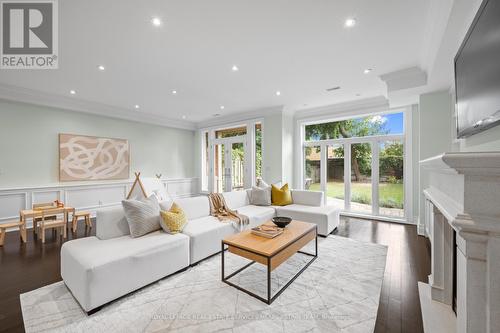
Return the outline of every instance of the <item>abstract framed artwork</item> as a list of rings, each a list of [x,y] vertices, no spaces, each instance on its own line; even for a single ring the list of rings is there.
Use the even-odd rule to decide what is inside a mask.
[[[125,139],[107,138],[70,134],[59,134],[59,177],[60,181],[104,180],[129,179],[130,159],[129,141]]]

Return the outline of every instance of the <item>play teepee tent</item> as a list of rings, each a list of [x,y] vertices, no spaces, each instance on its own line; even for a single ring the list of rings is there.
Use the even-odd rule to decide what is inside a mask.
[[[156,196],[159,202],[168,200],[172,200],[166,189],[164,184],[161,181],[159,177],[153,178],[140,177],[140,172],[135,172],[135,180],[127,196],[127,199],[134,199],[139,200],[154,195]]]

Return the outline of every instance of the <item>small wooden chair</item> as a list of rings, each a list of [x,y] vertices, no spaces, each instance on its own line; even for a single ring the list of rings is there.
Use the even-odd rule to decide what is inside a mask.
[[[0,246],[3,246],[7,229],[17,227],[19,228],[20,236],[23,242],[26,243],[26,230],[25,223],[22,221],[16,221],[16,222],[0,224]]]
[[[48,202],[44,203],[35,203],[32,205],[32,209],[35,210],[39,210],[52,208],[56,208],[56,207],[53,202]],[[33,230],[36,234],[37,232],[38,222],[42,221],[41,220],[41,217],[34,217],[33,220]],[[46,216],[46,219],[56,219],[56,216]]]
[[[76,212],[73,214],[72,225],[72,231],[75,232],[76,232],[77,227],[77,223],[79,219],[83,217],[86,225],[87,226],[90,228],[92,228],[92,223],[90,217],[90,212],[86,211],[82,211],[80,212]]]
[[[49,208],[47,209],[41,209],[41,214],[42,214],[40,223],[39,227],[40,233],[39,237],[41,237],[43,243],[45,243],[45,229],[57,229],[61,228],[63,237],[65,240],[67,236],[67,224],[66,213],[64,208]],[[47,219],[51,216],[56,216],[56,219]]]

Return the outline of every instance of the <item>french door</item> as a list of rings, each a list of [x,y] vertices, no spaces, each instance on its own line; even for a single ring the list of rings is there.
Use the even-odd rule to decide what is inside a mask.
[[[400,135],[388,135],[379,137],[314,141],[304,143],[304,159],[303,186],[307,189],[324,191],[326,202],[343,208],[345,212],[361,215],[382,216],[399,220],[406,218],[405,171],[404,137]]]
[[[246,135],[233,137],[216,139],[215,138],[212,144],[212,150],[214,154],[213,159],[213,191],[218,193],[242,190],[245,188],[245,176],[246,170],[245,165]]]

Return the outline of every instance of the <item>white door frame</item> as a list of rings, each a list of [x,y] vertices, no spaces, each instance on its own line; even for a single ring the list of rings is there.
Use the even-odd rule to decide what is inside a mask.
[[[222,171],[225,175],[225,191],[228,192],[232,191],[232,179],[233,175],[232,164],[232,145],[235,143],[239,143],[243,144],[244,158],[244,169],[247,170],[247,135],[242,135],[238,136],[213,139],[210,148],[211,152],[215,152],[215,145],[224,145],[225,152],[224,157],[225,161],[224,162],[225,169]],[[211,164],[211,169],[214,169],[215,163],[215,156],[214,154]],[[246,184],[247,173],[248,172],[244,172],[244,181]],[[212,184],[215,176],[215,172],[214,171],[211,176],[212,176]]]

